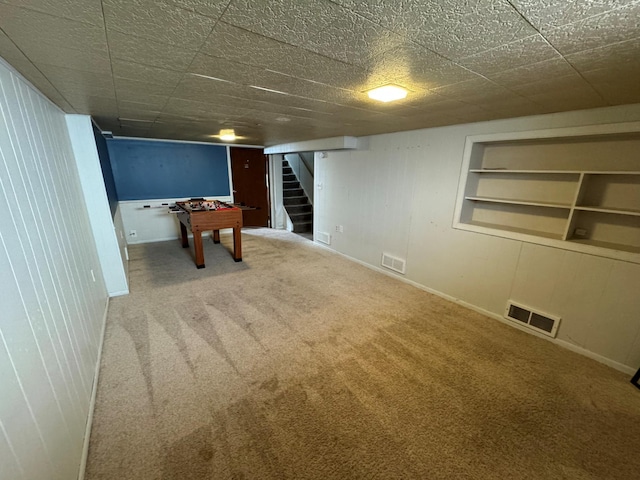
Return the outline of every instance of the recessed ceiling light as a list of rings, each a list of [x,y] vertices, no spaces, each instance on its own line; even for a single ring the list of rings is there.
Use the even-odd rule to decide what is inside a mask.
[[[394,85],[388,85],[380,87],[368,91],[368,96],[373,99],[383,102],[388,102],[397,100],[405,98],[407,95],[407,90],[401,87]]]
[[[221,129],[220,131],[219,138],[224,141],[233,141],[237,138],[233,129]]]

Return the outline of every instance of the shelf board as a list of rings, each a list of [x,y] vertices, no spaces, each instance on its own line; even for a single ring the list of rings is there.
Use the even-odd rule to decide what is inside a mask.
[[[489,197],[466,196],[465,198],[466,200],[483,202],[503,204],[507,204],[529,206],[549,208],[556,208],[569,210],[572,206],[569,204],[561,204],[549,202],[538,202],[522,200],[497,198]]]
[[[640,253],[640,247],[637,247],[629,245],[619,244],[607,242],[596,241],[587,239],[568,238],[569,242],[578,244],[604,248],[612,250],[615,250],[633,253]]]
[[[470,169],[468,172],[484,174],[482,173],[517,174],[574,174],[578,175],[582,173],[587,174],[616,175],[640,175],[640,171],[623,171],[619,170],[615,171],[596,171],[574,170],[535,170],[513,169]]]
[[[595,212],[602,213],[615,214],[640,217],[640,211],[628,210],[621,209],[609,208],[590,206],[576,206],[574,210],[581,211]]]
[[[563,235],[559,233],[557,234],[550,233],[537,230],[532,230],[520,228],[499,224],[495,224],[482,222],[473,221],[465,223],[468,225],[510,232],[540,237],[557,240],[563,240]]]

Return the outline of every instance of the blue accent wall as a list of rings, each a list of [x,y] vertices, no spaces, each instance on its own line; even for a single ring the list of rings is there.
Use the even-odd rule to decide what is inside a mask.
[[[112,218],[115,216],[118,202],[118,196],[107,145],[107,143],[100,130],[93,124],[93,131],[99,157],[103,178],[105,185]]]
[[[226,147],[217,145],[148,140],[113,138],[107,141],[119,200],[145,200],[149,199],[224,196],[230,195],[229,182],[229,174]]]

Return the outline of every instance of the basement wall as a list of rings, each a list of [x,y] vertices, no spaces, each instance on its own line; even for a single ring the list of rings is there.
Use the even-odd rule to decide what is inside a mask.
[[[80,468],[108,298],[64,114],[0,59],[0,198],[4,207],[0,211],[0,436],[0,479],[77,479]]]
[[[640,265],[492,236],[453,229],[452,224],[466,135],[497,133],[636,121],[640,120],[640,104],[421,130],[368,137],[368,149],[327,152],[325,159],[315,154],[315,198],[314,211],[315,233],[324,232],[331,234],[331,249],[378,269],[384,252],[407,260],[407,270],[404,279],[500,319],[509,298],[536,309],[563,317],[556,342],[627,372],[636,371],[640,362]],[[344,233],[336,233],[336,227],[341,225]]]

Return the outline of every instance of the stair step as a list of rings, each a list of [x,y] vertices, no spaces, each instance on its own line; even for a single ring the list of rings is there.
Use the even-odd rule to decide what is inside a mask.
[[[294,224],[301,223],[305,223],[313,220],[313,213],[308,212],[305,212],[301,213],[289,213],[289,216],[291,220]]]
[[[291,167],[283,167],[283,175],[286,175],[293,174],[293,171]]]
[[[304,205],[308,204],[308,199],[307,197],[303,195],[304,196],[292,196],[290,197],[284,196],[283,199],[284,206],[287,207],[291,205]]]
[[[297,178],[295,174],[291,173],[292,174],[283,174],[283,181],[297,181]]]
[[[300,188],[300,182],[296,180],[292,181],[283,181],[283,188],[284,190],[291,189],[296,189]]]
[[[300,233],[309,232],[313,231],[313,223],[314,222],[310,221],[308,222],[294,223],[293,228],[293,232],[296,233]]]
[[[289,197],[304,196],[304,192],[302,188],[292,188],[290,189],[283,189],[283,197]]]
[[[291,215],[291,214],[306,213],[311,213],[313,212],[313,208],[311,204],[307,203],[306,204],[292,205],[287,205],[286,208],[287,212]]]

